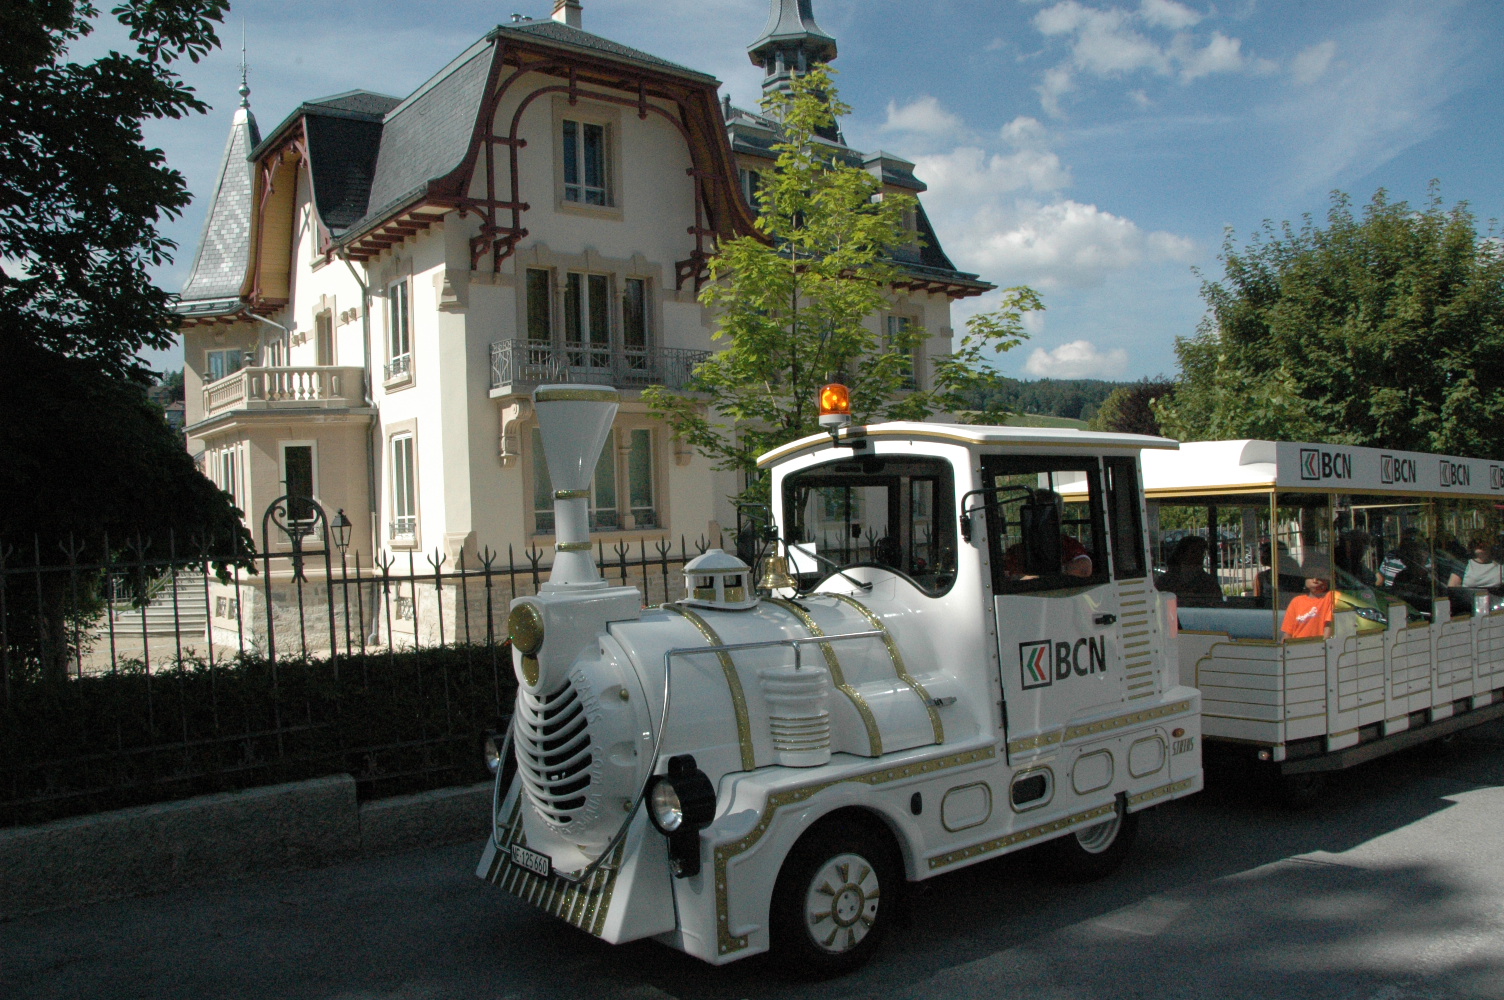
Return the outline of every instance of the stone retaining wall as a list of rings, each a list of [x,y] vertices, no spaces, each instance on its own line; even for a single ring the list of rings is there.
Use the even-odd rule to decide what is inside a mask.
[[[352,777],[343,775],[72,818],[35,826],[0,829],[0,920],[117,897],[148,894],[195,884],[285,870],[318,867],[359,856],[482,838],[488,833],[492,786],[490,782],[358,804]]]

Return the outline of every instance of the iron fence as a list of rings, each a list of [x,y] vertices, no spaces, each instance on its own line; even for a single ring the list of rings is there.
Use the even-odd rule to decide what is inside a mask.
[[[512,599],[538,592],[551,571],[542,548],[381,553],[342,552],[322,510],[284,506],[281,524],[269,508],[266,524],[284,536],[260,552],[232,555],[196,541],[184,546],[170,530],[162,539],[64,541],[49,561],[38,538],[29,547],[0,541],[0,715],[0,826],[336,773],[351,773],[364,799],[483,779],[476,737],[509,711],[514,689],[504,624]],[[683,597],[683,564],[722,539],[665,537],[615,542],[597,539],[597,561],[608,580],[639,587],[647,606]]]

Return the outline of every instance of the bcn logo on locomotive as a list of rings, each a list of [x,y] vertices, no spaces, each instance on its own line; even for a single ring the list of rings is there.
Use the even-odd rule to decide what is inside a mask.
[[[1069,641],[1042,640],[1019,643],[1019,653],[1022,688],[1027,689],[1049,686],[1055,682],[1069,679],[1072,675],[1084,677],[1094,673],[1107,671],[1107,649],[1105,636],[1092,636]]]

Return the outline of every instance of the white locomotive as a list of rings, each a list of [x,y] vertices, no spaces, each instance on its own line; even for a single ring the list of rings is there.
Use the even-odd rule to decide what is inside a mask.
[[[575,385],[539,387],[534,398],[555,495],[557,543],[551,583],[512,604],[509,625],[519,692],[510,730],[491,754],[497,775],[493,830],[477,874],[611,943],[651,937],[717,965],[773,948],[820,973],[855,967],[875,949],[907,883],[1046,841],[1044,852],[1068,875],[1085,878],[1111,872],[1131,845],[1138,811],[1202,788],[1198,691],[1178,685],[1169,646],[1174,613],[1149,580],[1138,450],[1177,447],[1161,438],[1077,431],[903,423],[833,428],[763,456],[771,472],[778,549],[793,567],[772,559],[775,596],[758,596],[750,566],[715,549],[686,565],[686,599],[646,610],[637,588],[608,586],[592,562],[587,515],[589,478],[617,407],[614,389]],[[1070,504],[1057,491],[1074,483]]]

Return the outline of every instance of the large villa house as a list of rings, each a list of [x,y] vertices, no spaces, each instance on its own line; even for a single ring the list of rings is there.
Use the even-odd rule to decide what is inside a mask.
[[[353,522],[349,548],[366,562],[418,552],[474,565],[478,547],[551,550],[552,498],[529,396],[540,382],[603,383],[620,388],[624,402],[593,481],[592,525],[606,542],[713,537],[736,520],[728,498],[740,487],[647,414],[639,393],[650,384],[678,387],[712,347],[713,316],[696,300],[718,240],[754,231],[756,178],[771,167],[778,122],[720,99],[717,79],[587,32],[577,0],[557,0],[551,20],[517,19],[492,29],[405,98],[360,90],[306,101],[263,137],[242,91],[196,259],[178,304],[184,334],[187,441],[208,476],[233,495],[259,545],[284,545],[277,532],[262,539],[262,512],[277,497],[307,498]],[[879,324],[917,323],[929,336],[915,358],[916,378],[928,379],[926,359],[951,350],[950,302],[994,287],[951,265],[920,207],[911,220],[918,239],[899,255],[905,271]],[[833,59],[837,43],[814,22],[810,0],[772,0],[767,26],[747,50],[774,91],[808,63]],[[895,191],[923,192],[909,162],[884,152],[861,154],[834,135],[832,144]],[[221,598],[216,614],[237,609]]]

